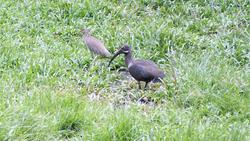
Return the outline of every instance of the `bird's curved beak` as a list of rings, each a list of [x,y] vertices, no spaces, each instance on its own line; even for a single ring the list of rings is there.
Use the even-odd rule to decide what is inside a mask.
[[[114,55],[109,62],[108,67],[109,67],[112,62],[118,55],[122,53],[121,49],[120,51],[119,49],[117,52],[116,51]]]

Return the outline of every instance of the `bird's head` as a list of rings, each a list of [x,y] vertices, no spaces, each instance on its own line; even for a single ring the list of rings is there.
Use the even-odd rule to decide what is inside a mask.
[[[126,45],[123,45],[120,49],[116,51],[114,55],[111,59],[108,65],[109,67],[110,65],[115,58],[120,54],[126,54],[124,55],[131,53],[131,47],[129,45],[125,44]]]
[[[81,33],[84,35],[86,35],[90,34],[90,30],[88,29],[81,29]]]
[[[122,53],[125,54],[127,54],[131,52],[131,47],[129,45],[125,44],[114,54],[118,54],[118,55]]]

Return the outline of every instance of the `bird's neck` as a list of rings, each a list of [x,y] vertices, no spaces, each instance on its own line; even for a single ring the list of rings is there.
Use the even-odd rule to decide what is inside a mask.
[[[84,34],[83,35],[84,39],[85,38],[90,36],[90,34],[86,33]]]
[[[125,62],[127,66],[131,63],[133,62],[133,60],[132,53],[130,52],[126,54],[125,55]]]

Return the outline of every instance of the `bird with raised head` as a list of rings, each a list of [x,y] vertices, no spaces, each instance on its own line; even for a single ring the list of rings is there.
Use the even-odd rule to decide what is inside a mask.
[[[145,82],[145,86],[144,89],[146,89],[149,82],[154,82],[152,83],[158,82],[162,82],[162,80],[165,76],[164,72],[158,68],[158,66],[153,62],[149,60],[140,60],[136,59],[136,60],[133,58],[132,53],[131,47],[125,44],[117,51],[116,51],[114,55],[111,59],[108,65],[109,66],[116,57],[120,54],[124,54],[125,56],[125,62],[128,67],[128,70],[131,76],[138,82],[139,88],[140,90],[141,88],[140,82],[142,81]]]
[[[93,58],[93,53],[99,55],[103,56],[104,57],[110,57],[111,55],[111,54],[105,47],[103,42],[98,39],[94,37],[90,34],[90,30],[88,29],[83,29],[81,30],[82,36],[82,38],[85,44],[90,51]]]

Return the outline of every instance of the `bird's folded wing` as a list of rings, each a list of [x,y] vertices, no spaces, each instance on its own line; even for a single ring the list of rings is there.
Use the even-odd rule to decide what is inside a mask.
[[[106,56],[110,56],[111,55],[109,51],[105,48],[104,44],[99,40],[93,37],[90,37],[85,39],[86,40],[85,42],[91,51],[95,52],[94,53]]]

